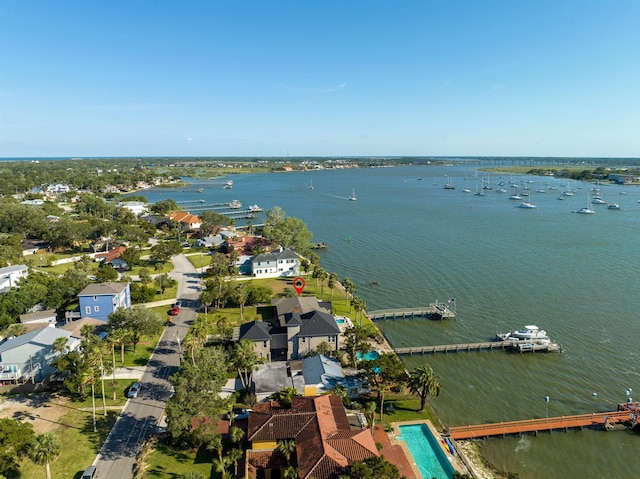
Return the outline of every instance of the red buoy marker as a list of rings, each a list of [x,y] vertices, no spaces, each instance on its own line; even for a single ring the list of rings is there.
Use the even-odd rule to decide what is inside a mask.
[[[302,278],[298,277],[294,279],[292,284],[298,295],[299,296],[304,288],[305,286],[305,282]]]

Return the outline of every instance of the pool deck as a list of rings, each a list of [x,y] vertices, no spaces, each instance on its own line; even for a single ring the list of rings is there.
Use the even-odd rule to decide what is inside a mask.
[[[381,444],[382,448],[380,452],[387,460],[397,466],[401,475],[409,479],[422,479],[416,467],[412,465],[412,458],[405,446],[403,441],[396,441],[395,435],[389,436],[381,425],[375,425],[373,436],[375,442]]]
[[[442,439],[441,435],[435,428],[431,422],[427,420],[418,420],[414,421],[392,422],[393,432],[388,434],[381,428],[389,443],[389,447],[395,452],[396,456],[387,455],[383,444],[382,454],[391,462],[397,465],[400,469],[400,473],[410,479],[410,478],[421,479],[422,477],[405,442],[396,438],[401,435],[400,433],[399,426],[413,425],[418,424],[426,424],[434,437],[440,443]],[[454,456],[442,449],[453,468],[461,474],[471,474],[463,461],[459,457],[459,451],[456,451],[458,455]],[[401,468],[399,464],[395,461],[395,457],[402,455],[406,463],[405,468],[409,466],[409,471]],[[374,441],[380,442],[377,436],[374,431]]]

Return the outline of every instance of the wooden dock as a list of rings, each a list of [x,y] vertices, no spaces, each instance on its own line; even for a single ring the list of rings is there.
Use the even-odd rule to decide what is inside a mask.
[[[492,341],[490,342],[482,342],[457,344],[422,346],[404,347],[394,348],[395,353],[400,355],[427,354],[476,351],[500,349],[501,350],[510,349],[510,344],[502,341]]]
[[[445,303],[435,302],[426,307],[380,310],[366,312],[371,320],[405,319],[426,317],[438,319],[451,319],[455,318],[455,312],[447,307]]]
[[[543,431],[561,430],[565,431],[571,428],[577,428],[592,427],[608,429],[617,424],[635,425],[638,419],[635,412],[628,410],[615,411],[568,416],[535,419],[475,425],[453,427],[449,428],[449,436],[455,440],[476,439],[494,436],[519,435],[523,433],[535,433]]]

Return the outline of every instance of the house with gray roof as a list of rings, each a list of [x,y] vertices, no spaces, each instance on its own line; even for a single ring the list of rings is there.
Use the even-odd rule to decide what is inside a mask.
[[[332,391],[337,387],[344,387],[349,398],[354,399],[358,398],[361,392],[370,392],[370,388],[363,387],[362,382],[358,379],[356,374],[346,374],[343,369],[339,361],[322,355],[316,355],[302,359],[302,374],[304,378],[305,388],[304,396],[310,396],[322,394]]]
[[[268,323],[261,321],[252,321],[239,326],[237,334],[237,340],[248,340],[254,342],[254,350],[259,357],[264,358],[269,362],[271,359],[271,338],[270,327]],[[234,339],[236,337],[234,333]]]
[[[300,274],[300,258],[293,250],[286,248],[281,248],[280,250],[272,252],[259,254],[253,257],[251,261],[251,275],[257,278],[292,277]]]
[[[108,315],[120,308],[131,308],[131,296],[129,283],[102,282],[101,283],[90,284],[78,294],[79,301],[80,317],[88,317],[108,321]]]
[[[321,307],[316,298],[310,297],[302,298],[281,298],[274,300],[276,304],[274,308],[278,313],[278,324],[274,325],[261,321],[252,321],[234,329],[233,340],[247,339],[254,342],[257,353],[268,360],[287,360],[303,358],[314,352],[318,345],[325,342],[334,350],[339,350],[340,330],[333,315],[329,312],[330,308]],[[281,310],[288,312],[280,314]]]
[[[53,350],[56,339],[62,337],[67,339],[67,348],[71,351],[76,349],[80,343],[80,339],[72,337],[70,332],[50,326],[46,326],[40,329],[15,337],[7,339],[0,344],[0,383],[10,383],[16,381],[25,381],[30,379],[38,383],[57,370],[50,364],[61,354]]]
[[[19,316],[20,322],[24,324],[37,324],[54,325],[57,321],[57,315],[55,310],[51,309],[47,310],[44,310],[31,313],[23,314]]]

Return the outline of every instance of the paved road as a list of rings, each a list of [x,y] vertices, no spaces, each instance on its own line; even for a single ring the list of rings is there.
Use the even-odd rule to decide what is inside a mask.
[[[179,350],[182,340],[197,314],[199,291],[199,276],[196,270],[184,255],[173,257],[174,270],[170,275],[178,281],[178,299],[182,300],[183,305],[178,315],[174,318],[172,326],[166,328],[151,357],[140,379],[141,387],[138,397],[128,401],[94,463],[97,469],[97,479],[123,479],[132,478],[135,460],[142,444],[152,433],[164,410],[166,400],[170,393],[170,384],[166,379],[179,370],[180,357]]]

